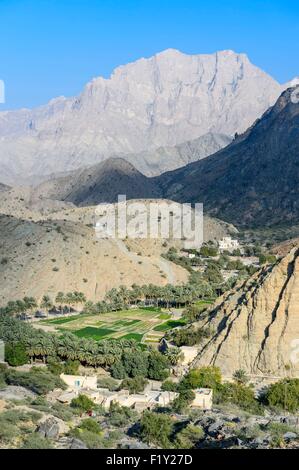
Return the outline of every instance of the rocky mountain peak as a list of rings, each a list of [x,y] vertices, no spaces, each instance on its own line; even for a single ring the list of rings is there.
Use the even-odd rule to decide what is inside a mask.
[[[115,69],[110,78],[96,78],[88,83],[81,94],[73,98],[58,98],[39,108],[0,113],[0,170],[3,182],[10,184],[20,175],[24,177],[70,171],[81,167],[98,163],[112,156],[155,150],[161,147],[172,147],[201,137],[210,133],[230,136],[243,132],[274,103],[284,88],[267,74],[250,63],[246,55],[227,50],[211,54],[188,55],[174,49],[169,49],[149,58],[144,58]]]

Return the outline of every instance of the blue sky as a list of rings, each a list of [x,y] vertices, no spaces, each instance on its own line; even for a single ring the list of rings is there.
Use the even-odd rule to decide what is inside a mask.
[[[144,57],[148,57],[167,48],[175,48],[187,53],[211,53],[217,50],[232,49],[238,52],[246,52],[253,63],[261,67],[279,81],[284,82],[299,74],[299,0],[216,0],[210,1],[188,0],[19,0],[0,0],[0,79],[4,80],[6,88],[6,104],[0,104],[0,110],[40,105],[59,95],[71,96],[79,93],[86,82],[95,76],[108,76],[116,66]]]

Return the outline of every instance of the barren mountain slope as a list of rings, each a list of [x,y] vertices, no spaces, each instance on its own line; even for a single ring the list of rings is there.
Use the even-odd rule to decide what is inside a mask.
[[[108,240],[97,240],[93,228],[76,222],[64,221],[48,221],[36,222],[22,221],[11,216],[0,215],[0,281],[1,287],[0,302],[3,306],[7,301],[21,298],[26,295],[34,296],[38,299],[47,293],[54,297],[58,291],[71,291],[78,290],[84,292],[89,300],[100,300],[108,290],[119,285],[146,284],[150,283],[162,285],[169,283],[175,284],[185,282],[188,277],[187,271],[161,258],[159,250],[150,255],[139,256],[129,251],[124,241]]]
[[[71,204],[64,208],[62,202],[39,199],[36,203],[29,188],[14,188],[0,196],[0,261],[1,303],[28,295],[39,297],[48,292],[53,296],[57,290],[81,290],[92,300],[103,297],[106,291],[119,285],[146,284],[151,283],[161,285],[168,283],[177,284],[188,280],[188,272],[161,257],[172,245],[181,248],[185,240],[156,238],[115,240],[99,239],[95,236],[95,225],[99,218],[96,214],[96,206],[76,207]],[[204,233],[204,241],[217,240],[235,231],[235,227],[205,216],[203,229]],[[145,200],[141,201],[133,200],[128,202],[127,222],[133,221],[129,209],[130,204],[142,203],[145,210],[149,212],[149,203],[154,202],[162,202],[180,208],[180,204],[169,201]],[[118,213],[119,204],[114,204],[110,206]]]
[[[272,268],[264,268],[245,283],[219,299],[215,308],[210,312],[208,317],[203,323],[211,328],[212,335],[201,348],[200,354],[195,362],[196,366],[212,364],[220,367],[225,376],[232,376],[237,369],[244,369],[248,374],[259,375],[285,376],[290,375],[298,376],[299,370],[298,340],[299,336],[299,250],[298,246]]]
[[[203,202],[206,210],[212,215],[228,221],[236,225],[261,226],[279,224],[295,224],[299,222],[299,104],[291,99],[296,89],[292,88],[283,93],[275,105],[266,112],[261,119],[245,133],[237,138],[232,144],[214,155],[175,171],[164,174],[154,179],[158,186],[162,188],[164,197],[183,202]]]
[[[38,186],[34,191],[34,196],[37,200],[39,197],[68,201],[80,206],[94,205],[103,202],[116,202],[118,199],[118,195],[126,195],[127,199],[152,198],[159,195],[159,188],[155,185],[154,181],[140,173],[132,164],[121,158],[112,158],[92,167],[78,170],[71,175],[64,177],[47,181]]]

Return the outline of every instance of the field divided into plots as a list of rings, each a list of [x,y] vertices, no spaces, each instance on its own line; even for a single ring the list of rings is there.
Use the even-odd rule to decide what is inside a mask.
[[[153,308],[140,308],[95,315],[78,315],[70,317],[64,317],[42,322],[53,326],[59,331],[68,331],[73,333],[79,337],[91,338],[98,341],[105,339],[133,339],[139,342],[157,344],[164,335],[166,331],[176,326],[181,326],[181,322],[170,321],[172,317],[168,312]]]

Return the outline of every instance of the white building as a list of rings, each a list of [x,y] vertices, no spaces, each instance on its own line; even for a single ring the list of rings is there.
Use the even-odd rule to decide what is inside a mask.
[[[0,363],[4,363],[5,361],[5,344],[3,340],[0,340]]]
[[[239,240],[233,239],[230,237],[224,237],[223,239],[219,241],[219,248],[220,252],[227,251],[231,252],[235,250],[240,248],[240,245],[238,241]]]
[[[88,389],[96,389],[97,387],[97,377],[95,376],[85,376],[73,375],[61,374],[60,377],[68,386],[69,388],[73,390]]]
[[[213,401],[213,391],[212,389],[204,388],[200,388],[194,391],[195,394],[195,398],[191,406],[194,407],[200,408],[204,410],[210,410],[212,409]]]

